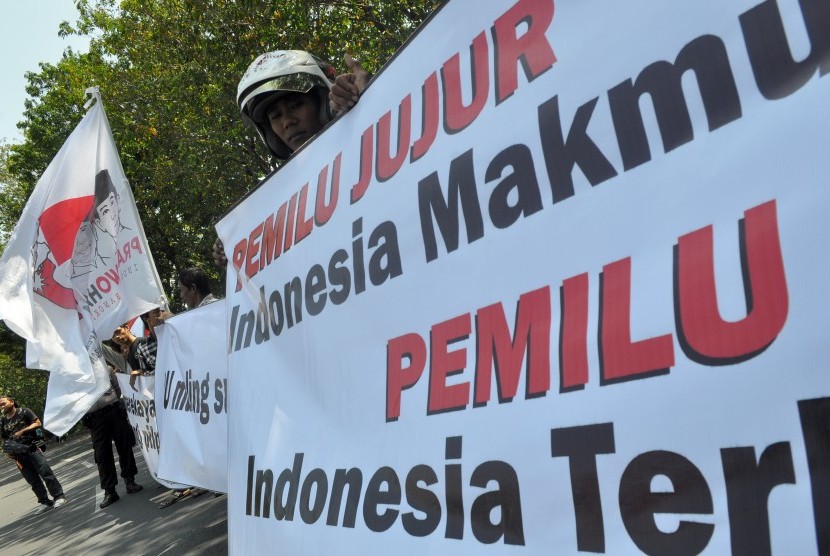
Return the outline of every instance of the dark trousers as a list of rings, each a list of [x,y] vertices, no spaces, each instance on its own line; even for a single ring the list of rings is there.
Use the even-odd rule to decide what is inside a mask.
[[[35,451],[34,453],[20,456],[17,459],[21,465],[21,472],[23,476],[30,485],[37,498],[38,502],[51,505],[52,502],[47,494],[51,494],[53,498],[59,498],[64,496],[62,487],[48,463],[46,458],[40,451]]]
[[[121,477],[131,481],[137,473],[137,467],[132,448],[136,443],[134,432],[129,423],[123,403],[119,401],[96,411],[85,416],[84,423],[89,429],[93,446],[95,461],[97,465],[101,488],[106,491],[113,491],[118,483],[112,446],[113,442],[118,453],[121,471]]]

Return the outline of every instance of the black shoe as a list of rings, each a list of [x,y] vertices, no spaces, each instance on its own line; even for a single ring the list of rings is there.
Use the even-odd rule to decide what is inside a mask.
[[[125,479],[126,490],[128,494],[136,493],[142,490],[143,486],[139,484],[135,483],[134,479],[130,478],[131,479]]]
[[[105,492],[104,498],[99,505],[101,509],[105,508],[114,503],[118,501],[120,497],[116,492],[112,491],[113,492]]]

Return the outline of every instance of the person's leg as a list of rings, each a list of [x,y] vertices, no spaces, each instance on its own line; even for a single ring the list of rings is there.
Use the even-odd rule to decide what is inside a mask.
[[[47,489],[54,499],[64,498],[63,489],[50,466],[44,454],[36,450],[31,457],[39,477],[43,479]]]
[[[39,503],[47,505],[53,505],[49,497],[40,475],[37,470],[33,459],[31,455],[25,455],[18,458],[21,466],[20,471],[26,481],[28,482],[36,496]]]
[[[132,446],[136,445],[134,431],[130,425],[125,411],[122,413],[118,407],[114,413],[112,422],[113,434],[113,439],[118,453],[121,472],[121,477],[124,478],[126,488],[128,493],[134,493],[139,491],[143,488],[135,482],[134,478],[138,472],[135,458]]]
[[[112,450],[112,436],[110,424],[111,416],[104,414],[109,410],[105,407],[87,416],[87,424],[89,428],[94,454],[94,458],[97,465],[101,488],[106,492],[115,492],[115,487],[117,483],[117,477],[114,458]]]
[[[112,406],[110,405],[86,416],[86,423],[90,431],[101,487],[104,491],[104,497],[99,505],[102,509],[118,501],[119,497],[116,491],[117,477],[114,458],[112,450],[112,428],[111,424],[113,417]]]

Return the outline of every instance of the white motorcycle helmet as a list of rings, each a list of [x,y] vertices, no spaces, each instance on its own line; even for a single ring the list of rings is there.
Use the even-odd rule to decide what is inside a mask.
[[[305,93],[316,91],[319,96],[320,118],[323,124],[328,123],[332,117],[329,108],[328,93],[332,86],[336,75],[336,69],[326,62],[304,51],[294,50],[280,50],[260,55],[248,68],[238,84],[237,101],[244,119],[253,123],[265,143],[276,156],[282,159],[288,158],[293,151],[272,131],[267,115],[267,110],[273,102],[285,94],[294,92]]]

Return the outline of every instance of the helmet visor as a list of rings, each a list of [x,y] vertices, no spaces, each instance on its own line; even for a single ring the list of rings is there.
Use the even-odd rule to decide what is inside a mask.
[[[295,73],[276,77],[264,83],[251,92],[244,101],[244,111],[248,112],[254,122],[263,123],[267,120],[265,112],[268,107],[276,100],[285,94],[294,92],[301,93],[306,93],[317,87],[328,88],[328,84],[321,78],[315,75],[307,73]]]

